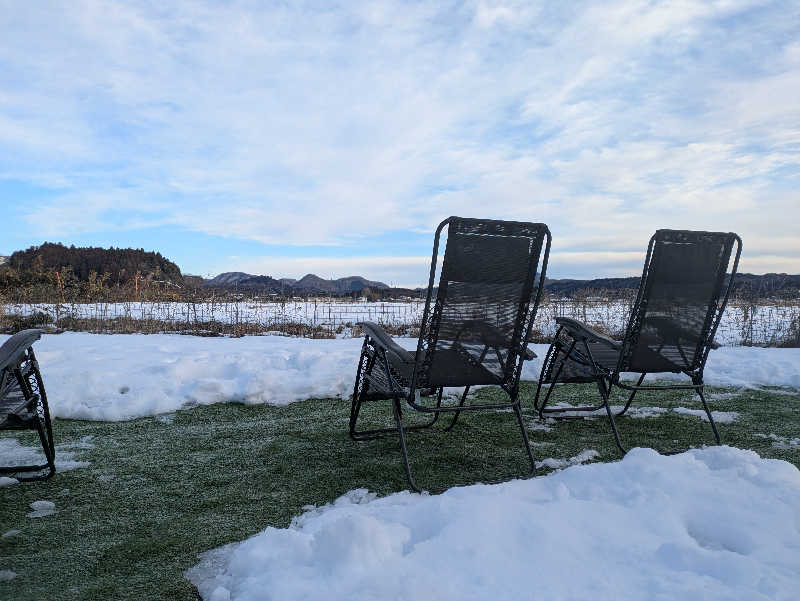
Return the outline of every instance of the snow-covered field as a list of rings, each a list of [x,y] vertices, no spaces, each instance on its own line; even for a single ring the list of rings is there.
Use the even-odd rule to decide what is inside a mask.
[[[423,317],[424,301],[390,302],[351,302],[333,299],[321,299],[316,301],[257,302],[252,301],[203,303],[156,302],[36,304],[6,304],[3,308],[7,314],[29,315],[36,312],[46,313],[52,322],[65,318],[92,319],[108,322],[119,319],[157,323],[184,324],[201,329],[202,325],[214,322],[226,324],[252,324],[264,332],[290,324],[319,327],[341,336],[348,336],[352,325],[360,321],[372,321],[394,328],[418,325]],[[792,328],[800,324],[800,303],[754,305],[733,301],[728,305],[717,333],[716,341],[724,346],[746,343],[756,345],[774,345],[784,340]],[[548,337],[555,333],[555,317],[568,316],[594,324],[602,324],[612,332],[623,332],[629,317],[629,304],[622,301],[551,299],[540,306],[534,328]]]
[[[715,447],[664,457],[651,450],[633,449],[619,462],[571,467],[544,477],[501,484],[454,488],[435,496],[401,493],[378,499],[363,490],[353,491],[328,506],[309,509],[285,529],[269,528],[245,541],[210,551],[186,574],[207,601],[379,599],[495,600],[499,599],[596,600],[797,600],[800,589],[800,471],[788,462],[761,458],[753,452],[726,447]]]
[[[145,335],[109,335],[67,332],[59,335],[44,335],[34,348],[40,361],[52,413],[55,417],[113,421],[170,412],[183,407],[235,400],[250,404],[267,403],[279,405],[310,398],[346,396],[351,395],[362,339],[313,339],[267,336],[232,338],[217,337],[211,338],[165,334]],[[706,382],[711,385],[750,386],[784,386],[800,388],[800,349],[725,347],[711,352],[706,369]],[[538,380],[541,359],[525,362],[522,379]],[[399,343],[410,350],[416,348],[416,338],[397,338]],[[532,345],[539,358],[544,356],[547,345]],[[0,336],[0,345],[8,337]]]

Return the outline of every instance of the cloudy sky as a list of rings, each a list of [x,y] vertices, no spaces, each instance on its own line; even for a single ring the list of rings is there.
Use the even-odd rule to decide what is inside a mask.
[[[638,274],[649,235],[660,227],[737,231],[744,240],[743,272],[800,272],[800,3],[784,1],[444,2],[347,1],[343,2],[61,2],[0,0],[0,255],[49,240],[79,245],[137,247],[160,251],[187,272],[206,275],[236,270],[282,277],[363,275],[398,285],[424,284],[435,225],[448,215],[544,221],[553,233],[551,277],[595,277]]]

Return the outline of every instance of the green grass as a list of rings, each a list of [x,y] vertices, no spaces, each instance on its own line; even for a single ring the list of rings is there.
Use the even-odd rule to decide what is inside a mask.
[[[19,576],[0,585],[0,600],[197,600],[197,594],[182,573],[197,562],[198,553],[254,535],[268,526],[286,527],[306,504],[326,504],[352,488],[365,488],[384,495],[407,488],[396,437],[356,444],[346,436],[349,402],[323,398],[280,407],[222,404],[177,412],[171,424],[152,417],[117,424],[56,419],[54,429],[59,445],[91,435],[94,447],[78,456],[92,465],[57,475],[48,481],[0,488],[0,534],[15,528],[22,533],[0,539],[0,570],[13,570]],[[419,485],[433,490],[459,483],[510,477],[526,472],[526,461],[514,415],[505,411],[464,415],[452,433],[409,434],[409,450]],[[800,448],[776,449],[770,440],[757,434],[800,437],[799,396],[795,391],[710,389],[711,394],[738,392],[711,401],[714,410],[740,412],[737,422],[719,425],[724,443],[800,464]],[[535,385],[524,383],[525,414],[536,457],[570,458],[586,448],[598,450],[601,462],[619,459],[606,419],[569,420],[540,425],[529,408]],[[712,442],[710,427],[697,418],[668,413],[660,417],[644,419],[621,418],[617,421],[625,444],[669,450]],[[640,394],[634,406],[701,407],[689,391]],[[567,386],[559,388],[557,399],[579,404],[596,400],[591,386]],[[56,502],[58,514],[38,519],[25,518],[30,503],[41,498]],[[391,424],[391,414],[384,402],[365,408],[367,424]],[[23,445],[38,445],[34,435],[2,434],[19,436]],[[480,397],[501,397],[489,387],[478,392]]]

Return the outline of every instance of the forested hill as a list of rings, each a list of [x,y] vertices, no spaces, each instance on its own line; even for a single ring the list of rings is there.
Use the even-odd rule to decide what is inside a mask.
[[[91,277],[100,278],[107,277],[106,284],[124,286],[138,277],[180,285],[183,281],[181,272],[177,265],[167,259],[157,252],[149,252],[142,249],[128,249],[66,246],[62,244],[46,242],[40,246],[33,246],[25,250],[14,252],[0,269],[11,270],[22,280],[28,280],[37,276],[57,272],[65,279],[74,279],[80,282],[87,282]]]

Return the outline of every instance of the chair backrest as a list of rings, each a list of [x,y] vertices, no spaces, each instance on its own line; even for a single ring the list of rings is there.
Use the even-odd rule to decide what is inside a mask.
[[[436,230],[427,298],[419,340],[414,377],[416,388],[483,383],[501,384],[510,389],[517,384],[526,343],[542,292],[551,240],[550,232],[545,224],[450,217],[442,222]],[[440,237],[445,226],[448,231],[438,288],[434,288]]]
[[[617,371],[652,372],[695,372],[703,368],[731,289],[741,253],[741,239],[734,233],[665,230],[658,230],[650,241],[640,286],[627,329]],[[734,243],[737,247],[727,286],[725,278],[731,259]]]

